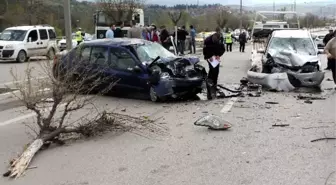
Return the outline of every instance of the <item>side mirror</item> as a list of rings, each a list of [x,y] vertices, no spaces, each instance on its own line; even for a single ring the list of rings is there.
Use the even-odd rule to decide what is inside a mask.
[[[32,38],[30,36],[28,39],[28,42],[32,42]]]
[[[258,48],[257,53],[264,54],[265,54],[265,51],[263,49],[259,49]]]

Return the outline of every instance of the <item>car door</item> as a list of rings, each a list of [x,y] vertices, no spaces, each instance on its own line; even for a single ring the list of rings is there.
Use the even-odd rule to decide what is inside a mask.
[[[36,56],[38,52],[39,44],[38,31],[35,29],[33,29],[29,31],[26,42],[27,55],[28,57],[32,56]]]
[[[148,75],[146,71],[135,56],[128,50],[124,48],[120,47],[111,47],[109,51],[109,66],[108,70],[104,70],[106,75],[113,75],[117,81],[115,89],[125,91],[130,93],[139,92],[144,92],[147,88],[146,83],[147,85]]]
[[[40,28],[42,29],[38,29],[39,34],[38,47],[39,45],[38,49],[37,53],[39,53],[36,55],[42,56],[46,55],[48,51],[48,39],[49,41],[47,30],[44,28]]]

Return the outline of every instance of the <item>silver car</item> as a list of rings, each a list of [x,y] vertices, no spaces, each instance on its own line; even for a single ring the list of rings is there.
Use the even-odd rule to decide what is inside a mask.
[[[319,87],[324,78],[324,73],[322,70],[320,59],[318,56],[319,52],[310,33],[305,30],[278,30],[273,32],[264,51],[258,51],[258,53],[263,53],[261,64],[258,72],[255,67],[249,70],[247,77],[250,82],[262,85],[274,90],[283,91],[289,91],[293,90],[297,87]]]

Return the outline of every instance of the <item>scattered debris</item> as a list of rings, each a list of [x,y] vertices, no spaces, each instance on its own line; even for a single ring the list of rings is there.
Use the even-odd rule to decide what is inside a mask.
[[[194,122],[194,125],[199,126],[204,126],[210,128],[208,129],[217,130],[226,130],[232,127],[232,125],[228,122],[224,120],[220,117],[212,114],[210,114],[203,117],[202,117]]]
[[[253,97],[260,97],[262,95],[255,93],[257,94],[249,93],[248,92],[248,96]]]
[[[126,112],[126,108],[125,108],[120,111],[125,112]]]
[[[326,81],[334,81],[332,79],[328,78],[327,77]]]
[[[310,100],[305,100],[304,103],[310,104],[314,103]]]
[[[297,98],[300,100],[324,100],[327,98],[321,97],[307,96],[299,95]]]
[[[280,104],[277,102],[267,101],[269,102],[264,102],[267,104]]]
[[[324,137],[326,138],[322,138],[311,140],[311,142],[315,142],[323,140],[332,140],[336,139],[335,137]]]
[[[276,124],[272,125],[272,127],[285,127],[290,125],[288,124]]]

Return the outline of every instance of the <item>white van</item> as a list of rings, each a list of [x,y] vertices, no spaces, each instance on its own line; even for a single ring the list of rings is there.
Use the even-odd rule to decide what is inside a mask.
[[[53,59],[55,54],[57,51],[57,46],[55,29],[48,25],[38,25],[34,26],[23,26],[11,27],[4,30],[0,36],[0,60],[11,60],[11,61],[15,60],[18,62],[23,62],[27,61],[30,57],[37,56],[47,56],[49,59]]]

